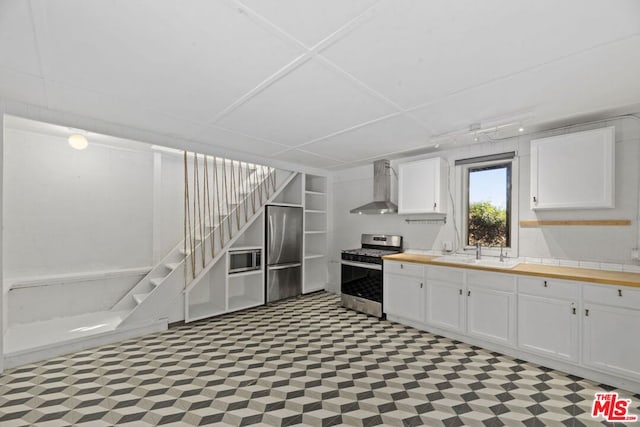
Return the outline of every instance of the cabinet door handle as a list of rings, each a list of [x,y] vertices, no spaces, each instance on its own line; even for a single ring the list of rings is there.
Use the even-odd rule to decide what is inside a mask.
[[[437,205],[436,201],[435,203],[434,201],[433,208],[436,209]]]
[[[576,315],[576,308],[574,307],[572,307],[572,314],[575,315]]]
[[[621,297],[622,297],[622,290],[620,289],[618,289],[618,296]]]
[[[589,315],[589,309],[585,309],[585,316],[588,317]]]
[[[462,289],[459,289],[459,295],[462,295],[463,292]]]
[[[403,269],[404,268],[403,264],[400,264],[400,268]]]
[[[544,282],[544,287],[548,287],[548,284],[546,280]]]
[[[422,290],[423,286],[423,283],[420,283],[420,287]]]
[[[537,203],[537,197],[535,196],[533,196],[533,202],[536,203]]]
[[[470,296],[471,295],[471,291],[469,290],[468,289],[467,296]]]

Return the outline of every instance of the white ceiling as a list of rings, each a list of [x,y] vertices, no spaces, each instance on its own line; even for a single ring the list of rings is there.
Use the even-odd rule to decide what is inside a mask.
[[[526,126],[640,104],[640,2],[636,0],[480,0],[232,0],[168,1],[0,0],[0,96],[64,112],[69,112],[210,145],[214,151],[232,150],[317,168],[342,168],[435,145],[440,135],[467,129],[472,123],[495,123],[526,117]]]

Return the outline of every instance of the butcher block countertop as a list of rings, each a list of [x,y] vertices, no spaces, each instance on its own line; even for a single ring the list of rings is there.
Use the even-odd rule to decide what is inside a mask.
[[[436,261],[439,256],[408,253],[401,253],[382,257],[386,260],[416,263],[479,270],[522,275],[543,277],[594,283],[637,287],[640,288],[640,273],[635,273],[592,269],[549,265],[521,263],[511,269],[493,268],[488,266],[472,265],[460,263],[455,263]]]

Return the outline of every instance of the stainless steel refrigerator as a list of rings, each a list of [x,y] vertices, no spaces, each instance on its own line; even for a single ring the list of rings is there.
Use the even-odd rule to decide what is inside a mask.
[[[303,223],[303,208],[268,205],[266,211],[266,300],[270,302],[302,294],[302,245]]]

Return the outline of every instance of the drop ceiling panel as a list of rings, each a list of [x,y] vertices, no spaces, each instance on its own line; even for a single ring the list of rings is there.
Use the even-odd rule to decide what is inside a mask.
[[[372,124],[317,142],[303,146],[304,150],[321,155],[330,156],[346,162],[354,162],[366,158],[377,157],[390,153],[418,148],[426,145],[430,133],[422,127],[417,125],[414,121],[404,116],[397,116],[392,118]]]
[[[455,131],[467,128],[473,123],[488,122],[500,117],[506,122],[510,121],[509,116],[517,117],[524,112],[531,112],[533,122],[540,122],[637,103],[640,96],[640,55],[629,55],[629,52],[640,51],[640,36],[637,36],[605,46],[513,76],[509,78],[467,91],[430,106],[414,111],[413,114],[429,122],[434,129],[435,134]]]
[[[47,101],[45,88],[43,79],[33,75],[17,72],[7,69],[0,68],[0,96],[18,100],[35,105],[46,105]]]
[[[314,61],[309,61],[269,87],[218,122],[223,127],[240,130],[247,134],[252,135],[293,146],[318,138],[354,125],[392,113],[394,110],[385,103],[354,85],[340,74]]]
[[[268,156],[274,153],[283,151],[289,147],[284,145],[252,138],[225,130],[214,126],[207,126],[204,130],[197,133],[193,140],[209,145],[252,154],[260,156]]]
[[[597,45],[640,32],[640,1],[624,0],[612,7],[610,2],[586,2],[578,0],[559,2],[550,0],[525,2],[485,1],[454,1],[402,2],[383,0],[376,8],[375,15],[348,35],[341,42],[327,48],[324,55],[391,99],[406,107],[434,101],[451,93],[497,79]]]
[[[127,126],[142,130],[150,129],[160,134],[180,136],[190,132],[195,132],[202,129],[201,125],[185,120],[166,115],[158,111],[149,109],[116,97],[87,91],[83,89],[59,84],[49,83],[47,89],[51,109],[74,113],[79,115],[99,118],[104,121]]]
[[[327,168],[336,167],[343,164],[339,161],[310,153],[303,150],[292,149],[281,153],[276,156],[272,156],[273,158],[294,164],[298,164],[318,168]]]
[[[2,1],[0,4],[0,53],[0,67],[33,75],[40,75],[37,52],[33,27],[30,16],[28,1]]]
[[[309,47],[315,45],[375,3],[375,0],[326,0],[322,1],[310,0],[241,0],[242,4],[246,5],[284,31],[288,33]]]
[[[301,53],[292,44],[274,35],[253,21],[243,12],[225,2],[207,1],[190,2],[189,7],[178,1],[93,2],[69,1],[37,3],[36,20],[46,30],[43,37],[45,63],[49,79],[58,82],[65,82],[94,91],[130,99],[168,113],[202,122],[210,120],[221,110]]]

